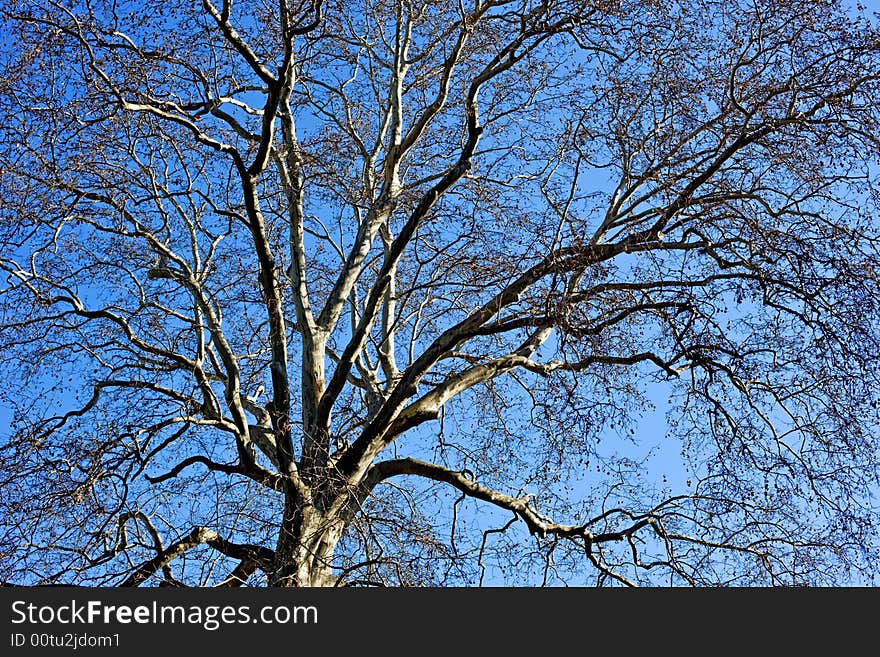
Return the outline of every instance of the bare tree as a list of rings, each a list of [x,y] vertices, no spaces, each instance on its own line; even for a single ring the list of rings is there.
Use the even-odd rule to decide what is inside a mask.
[[[0,90],[2,403],[13,415],[1,450],[0,578],[21,583],[309,586],[500,583],[661,584],[838,583],[864,580],[877,570],[877,419],[880,310],[877,162],[880,154],[880,31],[832,0],[367,0],[363,2],[4,0]],[[668,437],[642,418],[668,396]],[[654,442],[666,458],[645,454]]]

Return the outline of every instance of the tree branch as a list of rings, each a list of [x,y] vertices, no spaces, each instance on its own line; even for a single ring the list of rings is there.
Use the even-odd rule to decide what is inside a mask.
[[[222,538],[214,531],[202,526],[193,528],[186,536],[157,553],[155,557],[140,564],[133,573],[118,585],[122,587],[135,587],[140,585],[159,570],[187,552],[203,544],[207,544],[223,555],[249,562],[264,570],[269,570],[275,555],[271,550],[258,546],[231,543]]]

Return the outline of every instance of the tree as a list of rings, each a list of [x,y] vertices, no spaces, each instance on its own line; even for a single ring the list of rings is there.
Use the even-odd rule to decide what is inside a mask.
[[[269,585],[276,586],[492,582],[634,584],[817,584],[862,581],[877,570],[877,421],[880,302],[877,163],[880,152],[880,33],[874,23],[829,0],[514,0],[313,2],[123,2],[6,0],[3,4],[2,99],[2,403],[12,414],[2,445],[2,579],[19,583]],[[652,404],[668,411],[669,438],[644,419]]]

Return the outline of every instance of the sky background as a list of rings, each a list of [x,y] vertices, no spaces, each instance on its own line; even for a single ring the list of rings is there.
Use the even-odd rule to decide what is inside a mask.
[[[605,440],[598,448],[609,456],[613,453],[623,454],[635,461],[644,461],[656,478],[650,485],[667,487],[675,491],[687,489],[690,474],[682,460],[680,440],[667,437],[669,411],[674,410],[669,403],[669,387],[661,383],[647,382],[645,388],[650,404],[639,421],[637,429],[638,441],[627,440],[625,433],[619,436],[620,440]],[[510,515],[488,509],[480,504],[479,517],[473,517],[474,521],[488,528],[499,524],[499,519]],[[8,435],[11,417],[9,408],[0,404],[0,435]],[[863,7],[867,13],[880,12],[880,0],[864,0],[858,3],[850,3],[855,13],[857,4]],[[485,584],[502,583],[502,579],[490,569],[485,580]],[[15,381],[6,381],[1,384],[6,390],[15,389]],[[877,580],[871,582],[856,581],[855,584],[878,584]]]

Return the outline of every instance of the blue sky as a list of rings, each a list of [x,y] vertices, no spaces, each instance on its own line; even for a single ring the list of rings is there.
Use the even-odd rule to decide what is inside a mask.
[[[629,433],[629,426],[607,431],[607,436],[596,449],[603,455],[622,454],[636,462],[648,459],[654,480],[647,486],[666,487],[674,491],[688,489],[690,474],[682,460],[680,441],[666,437],[668,412],[673,408],[668,404],[669,388],[661,383],[647,382],[645,388],[650,405],[646,406],[634,434]],[[482,506],[479,515],[474,515],[473,521],[487,528],[496,525],[501,514],[490,511],[483,511]],[[9,408],[0,406],[0,433],[8,432]],[[880,1],[872,0],[866,3],[869,11],[880,11]],[[490,574],[486,583],[501,582]],[[430,433],[436,429],[432,427],[426,430]],[[466,424],[459,428],[468,429]],[[14,382],[6,382],[7,387]]]

